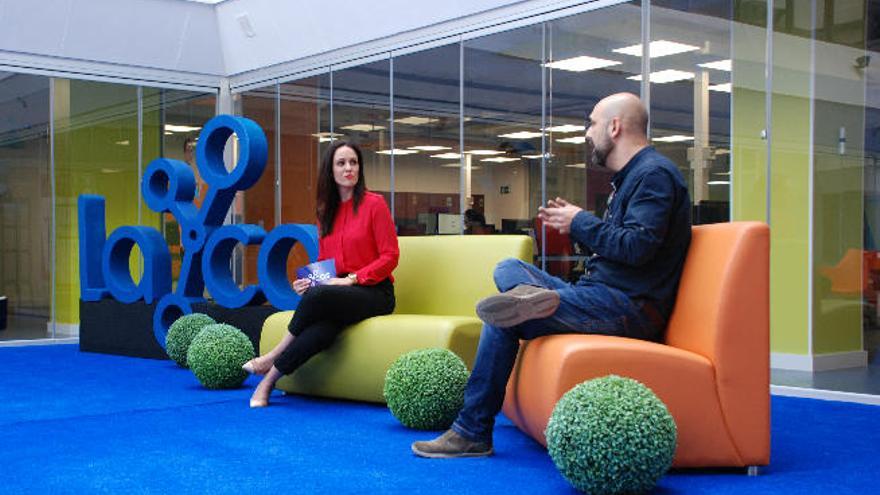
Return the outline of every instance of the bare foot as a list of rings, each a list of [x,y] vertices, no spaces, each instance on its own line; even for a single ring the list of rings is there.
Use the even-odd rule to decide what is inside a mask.
[[[263,389],[267,388],[267,387],[263,387],[261,383],[256,389],[253,394],[251,398],[249,403],[251,408],[258,408],[267,407],[269,404],[269,397],[271,393],[271,387],[268,387],[268,391]]]
[[[267,356],[259,356],[245,363],[242,367],[244,370],[252,374],[261,375],[267,374],[274,364]]]

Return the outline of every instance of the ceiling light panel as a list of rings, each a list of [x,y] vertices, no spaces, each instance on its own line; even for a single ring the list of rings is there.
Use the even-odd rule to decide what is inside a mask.
[[[421,145],[417,146],[411,146],[406,149],[424,151],[439,151],[453,149],[447,146],[431,145]]]
[[[340,127],[341,129],[352,130],[352,131],[365,132],[384,130],[386,127],[377,125],[370,124],[355,124],[351,125],[345,126]]]
[[[583,136],[578,136],[576,137],[566,138],[560,139],[556,139],[555,141],[560,143],[581,144],[585,143],[585,139],[587,139]]]
[[[666,56],[693,51],[699,50],[699,47],[695,46],[666,40],[656,40],[649,43],[649,57],[653,59]],[[638,44],[612,50],[614,52],[639,57],[642,55],[642,44]]]
[[[551,132],[560,133],[582,132],[586,130],[586,126],[578,125],[566,124],[562,125],[547,127],[546,130]]]
[[[681,71],[673,69],[669,69],[667,70],[659,71],[650,73],[649,79],[651,83],[656,83],[660,84],[694,79],[694,73],[690,72]],[[642,80],[642,74],[626,78],[628,79],[638,81]]]
[[[433,118],[423,117],[412,116],[404,118],[396,119],[395,118],[394,122],[407,125],[422,125],[434,123],[439,121],[439,119]]]
[[[529,139],[541,137],[543,135],[541,132],[527,131],[521,131],[517,132],[509,133],[505,134],[499,135],[497,136],[503,138],[516,139]]]
[[[732,70],[732,62],[730,59],[722,60],[706,63],[698,64],[698,66],[705,68],[724,71],[731,72]]]
[[[575,72],[581,72],[603,68],[622,64],[622,62],[583,55],[575,57],[556,61],[544,64],[546,67]]]
[[[501,163],[515,161],[519,161],[520,159],[519,158],[505,157],[492,157],[490,158],[486,158],[479,160],[482,162],[492,162]]]
[[[388,150],[384,150],[376,151],[377,154],[392,155],[398,156],[399,155],[404,155],[415,154],[419,152],[415,150],[397,149],[390,149]]]
[[[680,135],[672,135],[671,136],[657,137],[651,139],[655,142],[672,143],[679,142],[693,141],[694,137],[690,136]]]

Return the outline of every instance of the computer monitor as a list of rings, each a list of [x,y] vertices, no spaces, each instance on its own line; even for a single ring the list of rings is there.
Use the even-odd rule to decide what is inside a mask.
[[[432,235],[437,233],[437,213],[418,213],[417,218],[417,223],[425,225],[425,230],[424,234],[428,235]]]
[[[532,227],[530,219],[508,219],[502,218],[501,222],[502,224],[502,234],[520,234],[527,233]]]
[[[460,234],[462,229],[461,215],[457,214],[439,213],[437,215],[437,234]]]

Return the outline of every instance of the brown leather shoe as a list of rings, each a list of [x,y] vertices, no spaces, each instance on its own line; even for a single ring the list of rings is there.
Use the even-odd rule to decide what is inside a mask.
[[[501,328],[509,328],[529,320],[549,317],[555,312],[559,305],[561,299],[556,291],[529,285],[521,284],[508,291],[482,299],[476,306],[476,311],[481,320],[493,326]]]
[[[443,458],[476,457],[488,456],[493,454],[493,450],[491,442],[480,442],[468,440],[451,429],[449,429],[436,439],[429,441],[418,441],[413,443],[411,448],[414,454],[421,457],[432,458]]]

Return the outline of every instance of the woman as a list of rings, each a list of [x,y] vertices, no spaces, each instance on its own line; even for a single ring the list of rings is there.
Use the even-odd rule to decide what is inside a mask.
[[[276,382],[281,376],[292,373],[314,355],[330,346],[341,331],[347,326],[373,316],[392,313],[395,303],[392,273],[398,262],[399,250],[393,219],[383,197],[367,190],[361,165],[363,161],[359,147],[352,143],[337,141],[330,146],[322,161],[317,188],[317,215],[320,234],[319,260],[334,259],[338,276],[312,288],[308,279],[298,279],[293,282],[293,290],[303,297],[289,325],[289,332],[275,348],[265,355],[251,360],[243,366],[248,372],[265,375],[253,394],[250,403],[251,408],[265,407]]]

